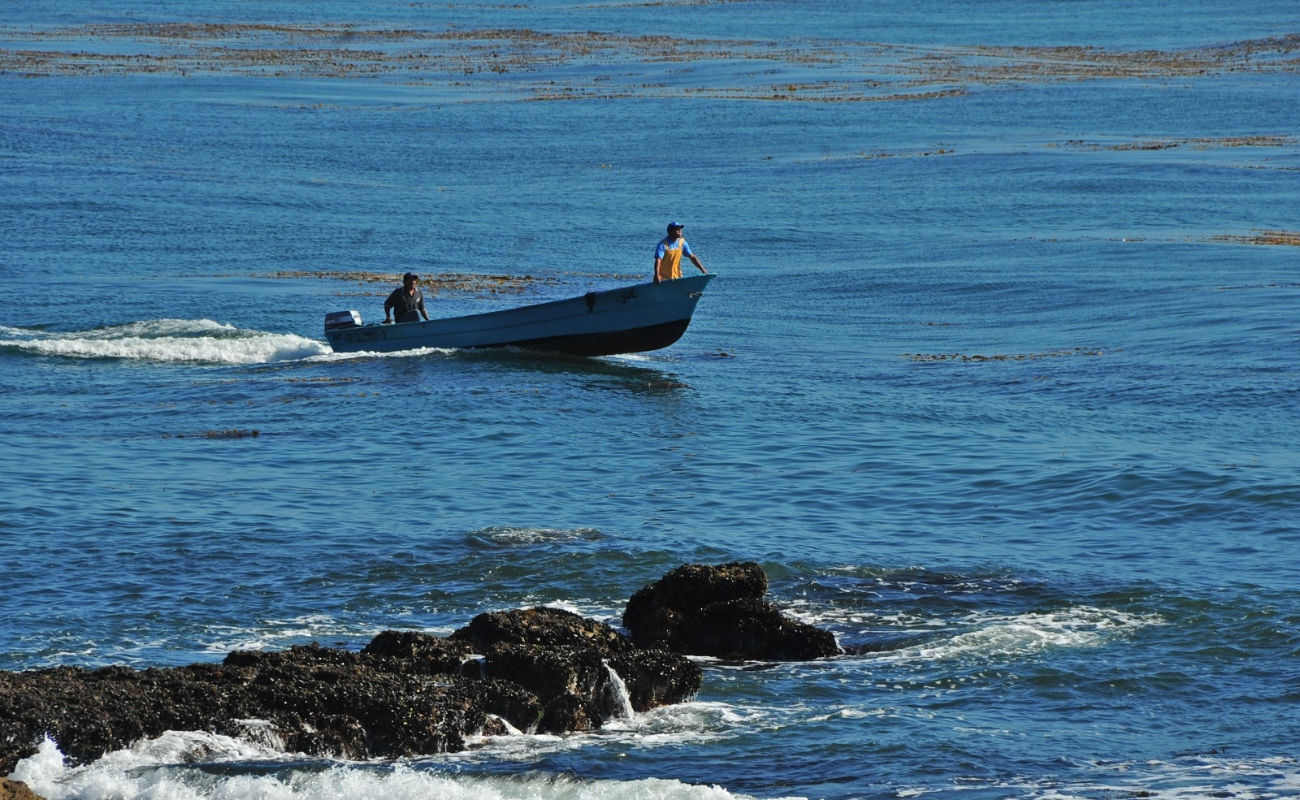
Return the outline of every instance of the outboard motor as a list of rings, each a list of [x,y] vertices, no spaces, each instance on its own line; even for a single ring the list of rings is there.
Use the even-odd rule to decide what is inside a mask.
[[[327,333],[334,330],[356,327],[362,326],[362,318],[358,311],[354,310],[340,311],[327,313],[324,324],[324,329]]]

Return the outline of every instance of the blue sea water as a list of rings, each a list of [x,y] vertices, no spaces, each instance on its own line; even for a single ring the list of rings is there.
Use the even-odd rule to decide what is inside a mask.
[[[489,737],[465,753],[369,763],[302,758],[263,735],[236,741],[183,730],[75,768],[49,743],[14,773],[49,798],[1082,798],[1277,798],[1300,796],[1300,251],[1261,232],[1298,232],[1300,8],[1294,4],[768,0],[697,2],[171,2],[25,2],[0,5],[0,521],[8,581],[0,599],[0,668],[179,665],[312,641],[355,649],[389,627],[447,634],[481,612],[549,603],[617,624],[630,594],[681,563],[759,560],[771,578],[771,600],[861,653],[803,664],[705,664],[705,684],[695,701],[612,722],[597,735]],[[332,354],[320,329],[325,312],[352,307],[377,320],[387,286],[357,280],[356,271],[526,277],[524,291],[447,290],[428,297],[434,316],[486,311],[645,280],[663,224],[675,217],[715,279],[682,341],[657,353],[592,359],[433,350],[381,356]]]

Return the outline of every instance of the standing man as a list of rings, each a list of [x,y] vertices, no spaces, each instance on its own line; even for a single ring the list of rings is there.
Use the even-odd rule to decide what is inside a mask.
[[[680,264],[682,255],[686,255],[702,273],[707,273],[701,262],[693,253],[682,235],[683,226],[680,222],[674,221],[667,226],[667,236],[659,242],[655,252],[654,263],[654,283],[681,278]]]
[[[418,287],[419,276],[408,271],[403,277],[403,286],[393,291],[384,303],[385,315],[384,324],[390,323],[395,312],[396,322],[400,323],[411,322],[418,322],[421,315],[426,321],[430,319],[425,310],[422,292]]]

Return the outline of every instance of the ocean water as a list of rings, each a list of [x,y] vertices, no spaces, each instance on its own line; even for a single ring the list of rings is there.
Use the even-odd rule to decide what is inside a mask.
[[[698,2],[29,2],[0,4],[0,528],[8,577],[0,601],[0,669],[217,662],[230,650],[312,643],[357,648],[385,628],[449,633],[484,611],[552,604],[616,624],[633,592],[681,563],[758,560],[771,577],[771,600],[861,653],[802,664],[705,664],[704,686],[693,702],[613,721],[595,735],[488,737],[464,753],[360,764],[285,753],[271,734],[236,740],[180,730],[85,766],[68,766],[52,742],[14,772],[48,798],[400,798],[1267,799],[1300,796],[1300,117],[1300,7],[1293,2],[702,0]],[[348,307],[377,320],[390,285],[363,273],[468,275],[469,284],[427,294],[435,317],[503,308],[646,280],[662,226],[675,217],[715,279],[681,342],[656,353],[580,360],[506,351],[335,355],[322,340],[323,314]]]

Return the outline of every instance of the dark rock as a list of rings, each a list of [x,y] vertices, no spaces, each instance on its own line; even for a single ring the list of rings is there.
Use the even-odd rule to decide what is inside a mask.
[[[462,674],[464,664],[471,654],[472,646],[468,641],[443,638],[412,631],[386,631],[379,634],[362,650],[362,654],[390,658],[420,674]]]
[[[678,628],[678,641],[685,652],[728,659],[748,659],[794,661],[837,655],[840,651],[832,633],[788,618],[770,604],[761,600],[743,599],[714,604],[704,609]]]
[[[551,729],[583,732],[596,730],[601,727],[602,719],[590,702],[571,694],[564,694],[556,697],[546,705],[543,713],[544,725]]]
[[[763,599],[768,581],[759,564],[752,562],[735,562],[718,566],[689,565],[673,569],[659,581],[640,590],[630,599],[622,620],[636,647],[731,659],[777,660],[804,660],[840,654],[833,634],[786,617]]]
[[[483,674],[517,683],[535,693],[548,709],[543,715],[542,730],[554,731],[599,729],[600,721],[616,714],[622,704],[615,699],[616,686],[609,670],[614,669],[626,688],[636,712],[687,700],[699,690],[703,676],[702,669],[679,654],[636,650],[627,639],[604,623],[593,622],[561,610],[541,608],[479,615],[468,628],[453,634],[474,638],[476,648],[486,649]],[[580,701],[569,699],[556,703],[568,694]]]
[[[453,633],[449,639],[470,642],[477,652],[486,653],[494,646],[500,644],[543,645],[549,647],[573,647],[591,649],[606,655],[631,650],[634,646],[627,638],[606,624],[584,618],[567,610],[545,607],[480,614],[475,617],[468,626]]]
[[[679,654],[658,650],[635,650],[609,657],[608,663],[624,682],[633,709],[638,712],[644,712],[657,707],[685,702],[693,698],[702,685],[703,672],[700,666]]]
[[[624,625],[630,628],[628,615],[636,616],[643,605],[649,608],[669,608],[681,614],[691,614],[715,603],[747,598],[762,599],[767,592],[768,580],[760,565],[754,562],[734,562],[715,566],[696,564],[678,567],[665,574],[660,580],[637,593],[629,603],[624,619]]]
[[[502,736],[510,734],[510,729],[503,720],[497,717],[490,717],[482,730],[482,735],[487,736]]]
[[[609,671],[601,654],[593,649],[568,647],[551,648],[534,645],[501,644],[492,648],[485,658],[484,674],[489,677],[514,682],[535,694],[545,706],[562,695],[571,695],[591,705],[590,715],[597,720],[612,714],[613,704],[605,699],[608,693]],[[555,732],[565,731],[565,727],[553,725],[543,716],[542,729]]]
[[[501,681],[421,674],[409,669],[392,669],[393,659],[322,648],[297,648],[281,653],[232,653],[223,664],[137,671],[119,667],[91,671],[69,668],[0,674],[0,773],[8,773],[20,759],[34,754],[41,739],[48,733],[73,763],[84,763],[145,738],[155,738],[167,730],[204,730],[236,736],[246,731],[246,719],[265,719],[289,751],[354,758],[409,756],[464,749],[466,738],[492,726],[494,716],[525,730],[536,726],[542,714],[541,701],[521,686]]]
[[[767,589],[767,578],[760,565],[754,562],[735,562],[719,566],[687,565],[671,570],[658,581],[643,588],[630,599],[623,616],[623,626],[632,633],[632,641],[640,648],[679,650],[672,640],[672,634],[683,621],[713,604],[738,599],[763,599]]]

